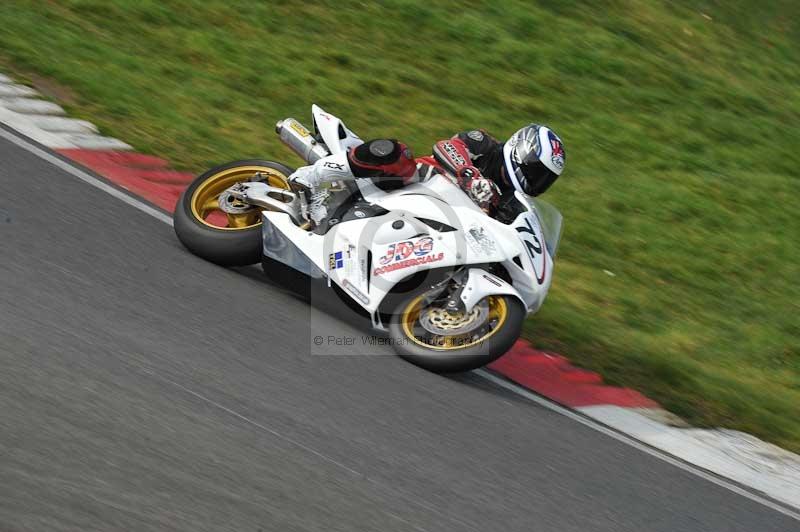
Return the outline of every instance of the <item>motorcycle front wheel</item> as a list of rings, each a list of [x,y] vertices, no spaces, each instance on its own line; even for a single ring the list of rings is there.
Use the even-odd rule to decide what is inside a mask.
[[[526,314],[525,309],[517,298],[504,295],[489,296],[478,303],[470,313],[448,311],[434,303],[427,303],[424,294],[400,304],[390,318],[389,329],[393,345],[399,356],[420,367],[438,373],[454,373],[467,371],[485,366],[503,355],[519,337]]]
[[[241,160],[225,164],[211,169],[196,178],[183,193],[176,206],[173,216],[174,229],[181,243],[194,254],[214,263],[224,266],[244,266],[260,262],[262,254],[261,221],[261,209],[243,204],[231,197],[222,195],[228,188],[238,183],[258,180],[265,181],[272,186],[289,189],[288,178],[292,173],[291,169],[279,163],[261,160]],[[230,202],[225,212],[220,207],[220,201]]]

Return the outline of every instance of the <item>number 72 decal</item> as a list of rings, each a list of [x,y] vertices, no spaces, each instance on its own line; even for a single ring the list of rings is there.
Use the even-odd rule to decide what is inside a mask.
[[[527,213],[524,218],[524,225],[518,225],[515,228],[526,249],[532,265],[538,284],[543,284],[546,273],[546,254],[544,251],[544,240],[538,218],[534,213]]]

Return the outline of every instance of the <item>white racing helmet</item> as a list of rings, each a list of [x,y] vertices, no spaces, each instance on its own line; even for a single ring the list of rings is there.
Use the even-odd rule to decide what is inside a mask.
[[[509,179],[516,189],[529,195],[536,196],[546,191],[562,172],[565,164],[566,156],[561,139],[549,128],[535,124],[530,124],[517,131],[505,144],[503,148],[503,153],[505,165]]]

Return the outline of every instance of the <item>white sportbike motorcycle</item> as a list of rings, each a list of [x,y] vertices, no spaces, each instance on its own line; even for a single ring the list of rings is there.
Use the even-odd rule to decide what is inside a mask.
[[[422,182],[387,191],[380,180],[364,179],[334,184],[311,197],[288,184],[293,169],[272,161],[247,160],[221,165],[197,177],[182,195],[174,214],[174,228],[180,240],[192,253],[223,266],[240,266],[262,262],[265,273],[275,281],[307,295],[319,285],[370,317],[373,328],[390,334],[390,342],[400,356],[437,373],[464,371],[485,365],[503,355],[519,337],[526,314],[539,310],[550,287],[562,218],[553,206],[518,192],[505,198],[491,218],[445,175],[435,175]],[[313,105],[314,133],[292,118],[277,123],[280,139],[310,164],[324,156],[345,151],[363,142],[338,119]],[[308,221],[308,207],[323,202],[329,215],[317,225]]]

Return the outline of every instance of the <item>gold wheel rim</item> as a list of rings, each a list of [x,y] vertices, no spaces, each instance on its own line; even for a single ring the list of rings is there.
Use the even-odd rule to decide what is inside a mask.
[[[424,293],[410,302],[403,310],[401,317],[402,328],[407,339],[425,348],[442,351],[453,351],[465,349],[481,343],[487,340],[500,330],[508,317],[508,305],[503,297],[493,296],[488,296],[489,311],[485,321],[486,324],[497,321],[490,329],[479,337],[466,341],[473,333],[469,333],[458,335],[443,336],[431,335],[438,343],[431,343],[424,341],[414,332],[414,328],[417,323],[424,308],[422,303],[424,298]]]
[[[260,173],[266,178],[269,185],[289,190],[288,177],[282,172],[270,167],[254,165],[247,165],[225,169],[206,178],[193,192],[190,202],[192,213],[197,220],[210,227],[221,230],[242,230],[251,228],[261,224],[260,210],[256,208],[248,212],[237,214],[225,213],[220,209],[218,197],[227,189],[237,183],[251,181],[256,174]],[[227,228],[210,223],[206,218],[215,211],[223,213],[227,219]]]

